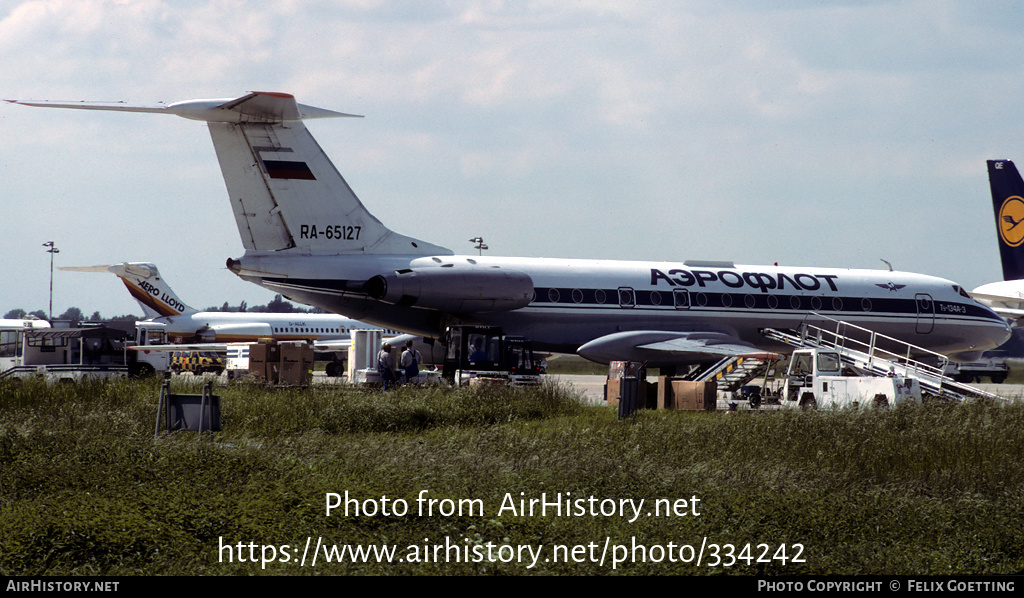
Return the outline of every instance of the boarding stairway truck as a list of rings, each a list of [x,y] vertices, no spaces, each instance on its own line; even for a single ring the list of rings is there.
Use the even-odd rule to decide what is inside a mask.
[[[457,325],[448,328],[445,340],[446,352],[441,375],[455,386],[490,383],[495,384],[505,384],[516,387],[532,387],[541,385],[541,377],[539,367],[533,356],[531,342],[521,337],[503,335],[500,327]]]
[[[933,397],[957,401],[977,398],[1002,401],[1002,397],[956,381],[942,374],[947,360],[945,356],[849,323],[822,316],[816,316],[835,324],[835,331],[804,323],[799,331],[761,330],[766,337],[796,347],[790,360],[789,376],[779,397],[783,405],[792,404],[810,406],[843,405],[866,401],[882,405],[881,395],[885,397],[885,404],[891,404],[926,393]],[[934,366],[910,356],[926,355],[940,365]],[[826,364],[833,357],[839,360],[839,364]],[[890,381],[881,384],[876,381],[881,377]],[[798,358],[801,370],[794,370]],[[820,367],[815,361],[820,358],[822,362]],[[882,349],[883,344],[894,349]]]

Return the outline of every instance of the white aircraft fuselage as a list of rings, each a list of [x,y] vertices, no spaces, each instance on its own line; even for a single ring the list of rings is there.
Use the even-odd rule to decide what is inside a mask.
[[[294,264],[291,256],[248,254],[227,264],[240,277],[308,304],[370,322],[436,338],[445,325],[461,321],[493,325],[529,338],[542,350],[572,353],[595,339],[627,331],[718,332],[766,350],[787,350],[782,346],[770,343],[758,332],[764,328],[791,329],[805,322],[823,324],[815,313],[862,326],[936,352],[957,353],[980,351],[1002,344],[1008,335],[1006,321],[962,292],[959,286],[945,279],[913,273],[867,270],[738,265],[725,267],[688,262],[652,262],[480,256],[338,256],[306,257]],[[533,282],[528,303],[516,309],[474,313],[471,318],[452,318],[434,296],[430,307],[417,307],[413,300],[386,302],[357,291],[348,293],[385,272],[385,282],[398,281],[402,270],[443,274],[447,267],[471,270],[495,268],[523,273]],[[594,355],[599,360],[612,360],[613,355]]]

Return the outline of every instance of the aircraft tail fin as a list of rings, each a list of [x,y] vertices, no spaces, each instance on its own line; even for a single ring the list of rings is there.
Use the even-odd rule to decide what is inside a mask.
[[[253,92],[239,98],[226,100],[194,100],[154,106],[135,106],[124,104],[15,102],[31,106],[164,113],[207,122],[219,161],[242,242],[246,251],[267,252],[292,250],[309,254],[404,254],[421,255],[452,254],[450,250],[393,232],[367,210],[303,124],[304,119],[356,116],[300,104],[288,93]]]
[[[197,310],[185,304],[162,278],[155,264],[138,262],[132,263],[125,262],[117,265],[103,265],[87,267],[61,267],[60,270],[99,272],[111,272],[120,278],[130,293],[142,308],[147,318],[174,316],[193,313]]]
[[[1004,280],[1013,280],[1024,279],[1024,181],[1012,161],[1006,160],[989,160],[987,163],[998,237]]]

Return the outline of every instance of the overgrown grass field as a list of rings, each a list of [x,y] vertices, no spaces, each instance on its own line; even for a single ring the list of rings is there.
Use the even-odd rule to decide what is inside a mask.
[[[906,406],[886,411],[740,413],[645,412],[621,422],[612,408],[582,406],[569,389],[548,386],[535,391],[404,388],[388,393],[332,385],[282,391],[244,384],[220,388],[224,428],[211,441],[183,431],[153,441],[158,385],[153,381],[53,386],[0,382],[0,575],[446,574],[679,574],[683,575],[1006,574],[1024,571],[1024,407],[981,405]],[[529,515],[498,510],[509,500],[557,499],[645,499],[642,515],[565,514]],[[324,545],[394,546],[398,562],[379,563],[373,558],[328,559],[323,548],[314,567],[310,561],[317,541]],[[376,514],[345,517],[340,507],[326,516],[328,495],[347,493]],[[658,498],[683,506],[666,516],[649,514]],[[420,492],[437,501],[433,515],[416,514]],[[382,496],[395,508],[404,499],[408,513],[382,515]],[[511,554],[501,547],[530,546],[540,558]],[[198,387],[175,382],[175,392],[198,392]],[[463,504],[463,514],[438,511]]]

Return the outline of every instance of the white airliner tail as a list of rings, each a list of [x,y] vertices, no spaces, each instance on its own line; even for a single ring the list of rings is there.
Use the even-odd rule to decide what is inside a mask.
[[[142,308],[146,317],[151,319],[156,317],[186,315],[196,313],[197,310],[185,304],[162,278],[154,264],[139,262],[131,263],[125,262],[117,265],[104,265],[85,267],[63,267],[59,269],[69,271],[110,272],[118,276],[132,295]]]
[[[340,255],[360,254],[448,255],[450,250],[391,231],[367,210],[303,124],[303,119],[354,116],[299,104],[291,94],[256,92],[232,100],[194,100],[155,106],[135,106],[124,104],[17,102],[33,106],[159,113],[167,113],[207,122],[219,161],[242,242],[247,252],[295,251],[304,254]]]

